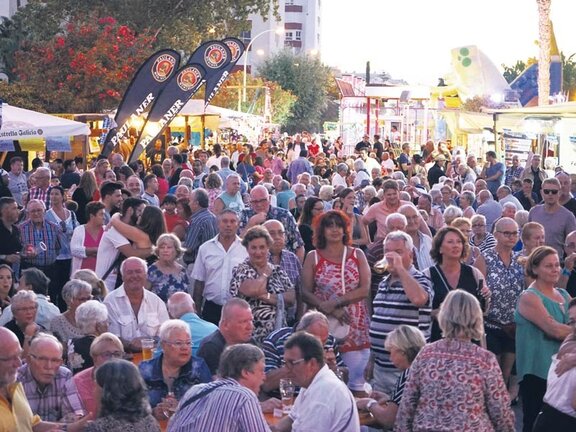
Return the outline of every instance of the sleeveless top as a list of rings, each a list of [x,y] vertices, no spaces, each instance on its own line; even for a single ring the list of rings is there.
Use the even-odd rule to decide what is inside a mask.
[[[553,339],[548,336],[539,328],[533,323],[522,316],[517,306],[514,314],[516,325],[516,359],[517,375],[521,382],[525,375],[531,374],[540,378],[546,380],[552,360],[552,356],[556,354],[561,344],[561,341]],[[561,294],[564,300],[563,305],[547,297],[533,287],[529,287],[526,291],[534,294],[538,296],[542,302],[546,310],[555,321],[564,324],[568,323],[568,306],[570,297],[566,290],[555,288]]]
[[[245,208],[242,199],[240,192],[237,192],[236,195],[232,196],[224,192],[218,196],[223,202],[226,209],[230,209],[238,213]]]
[[[316,249],[316,262],[314,276],[315,281],[314,288],[314,293],[320,301],[325,301],[343,295],[342,282],[341,261],[336,263],[328,260],[322,256],[320,252]],[[364,300],[345,306],[350,318],[350,331],[348,336],[344,342],[340,344],[340,352],[346,352],[355,351],[369,348],[369,315],[366,301]],[[354,247],[352,254],[347,256],[345,264],[344,275],[344,280],[345,284],[344,291],[347,293],[358,288],[360,279],[359,262]]]
[[[430,276],[434,293],[432,309],[438,309],[450,291],[457,289],[461,289],[475,296],[479,301],[484,310],[485,301],[479,294],[478,284],[474,275],[473,268],[467,264],[461,263],[461,269],[457,287],[453,287],[449,286],[447,279],[439,265],[436,265],[429,268]],[[437,321],[434,319],[432,323],[431,341],[436,341],[442,339],[441,331]]]

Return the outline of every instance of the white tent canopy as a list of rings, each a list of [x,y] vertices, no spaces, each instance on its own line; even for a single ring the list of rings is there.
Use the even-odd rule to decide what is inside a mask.
[[[0,140],[11,140],[56,137],[83,135],[90,135],[90,129],[87,124],[33,111],[20,108],[3,103],[2,106],[2,124],[0,130]]]

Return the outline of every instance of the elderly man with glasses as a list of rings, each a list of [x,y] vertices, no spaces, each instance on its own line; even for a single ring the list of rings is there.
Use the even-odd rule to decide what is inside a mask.
[[[564,207],[560,203],[560,182],[555,178],[547,178],[542,183],[542,190],[543,204],[537,205],[530,210],[529,217],[529,222],[537,222],[541,224],[545,227],[545,244],[552,247],[557,251],[559,256],[562,258],[565,238],[568,234],[576,229],[576,218],[572,212]]]
[[[33,413],[39,415],[44,421],[63,421],[70,424],[84,415],[84,410],[70,371],[62,366],[63,358],[63,348],[60,342],[52,335],[41,333],[31,340],[27,361],[18,371],[18,381],[22,384],[27,398]]]

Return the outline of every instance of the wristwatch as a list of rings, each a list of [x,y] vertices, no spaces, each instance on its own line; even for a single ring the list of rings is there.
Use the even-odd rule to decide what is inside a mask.
[[[374,399],[373,399],[369,401],[366,406],[366,410],[370,412],[372,407],[377,404],[379,402]]]

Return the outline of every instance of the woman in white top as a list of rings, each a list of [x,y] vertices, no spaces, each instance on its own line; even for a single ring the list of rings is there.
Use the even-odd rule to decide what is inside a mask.
[[[74,230],[71,242],[72,264],[71,274],[73,274],[79,269],[88,269],[95,270],[97,249],[104,231],[103,227],[105,207],[104,204],[98,201],[94,201],[86,204],[86,213],[88,220],[86,224],[77,226]]]

